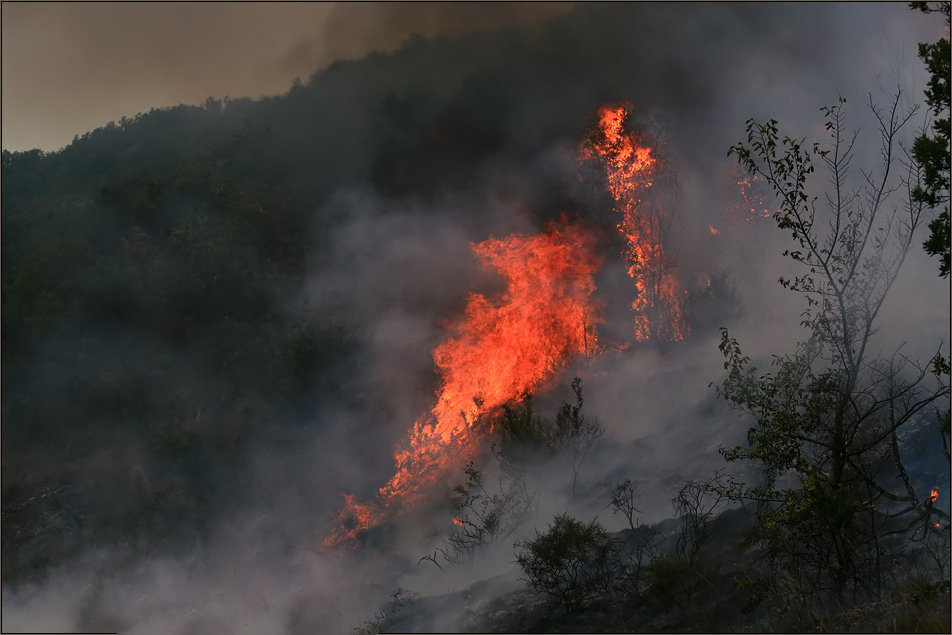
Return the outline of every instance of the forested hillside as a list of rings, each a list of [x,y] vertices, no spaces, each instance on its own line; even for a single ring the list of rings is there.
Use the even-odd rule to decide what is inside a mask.
[[[212,506],[225,504],[242,472],[240,456],[246,444],[262,431],[310,419],[309,413],[328,392],[345,401],[359,399],[357,318],[343,306],[316,305],[303,294],[306,276],[327,263],[330,235],[345,220],[331,196],[359,187],[389,198],[431,201],[450,192],[479,192],[483,201],[505,186],[485,183],[560,138],[581,135],[604,90],[563,94],[559,87],[583,81],[589,59],[566,55],[563,38],[578,38],[588,25],[558,25],[528,38],[520,31],[473,35],[457,41],[413,39],[397,53],[336,64],[274,98],[208,100],[204,105],[155,109],[84,134],[59,152],[3,152],[3,456],[5,581],[41,575],[47,565],[97,540],[180,542],[177,532],[199,528]],[[555,175],[512,178],[508,195],[540,216],[557,214],[566,197],[550,190]],[[56,502],[30,503],[43,491],[58,492]],[[540,66],[559,70],[559,81],[538,72]],[[540,108],[558,97],[559,109]],[[154,531],[164,521],[172,532]]]
[[[870,40],[847,8],[818,5],[592,5],[541,24],[431,40],[413,36],[397,52],[332,64],[277,95],[258,99],[235,97],[151,110],[82,134],[59,151],[2,152],[2,559],[4,627],[137,632],[331,632],[452,628],[564,632],[780,629],[925,630],[947,627],[949,520],[947,290],[920,246],[937,211],[913,195],[918,164],[905,154],[922,116],[909,89],[871,96]],[[502,378],[513,358],[530,378]]]

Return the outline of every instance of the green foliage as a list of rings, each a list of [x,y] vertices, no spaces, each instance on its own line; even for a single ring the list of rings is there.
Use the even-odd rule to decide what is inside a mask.
[[[689,560],[681,556],[668,555],[657,558],[647,565],[645,576],[647,587],[645,597],[648,602],[666,612],[676,609],[684,616],[693,621],[697,619],[698,601],[701,594],[710,590],[714,591],[714,597],[718,595],[711,581],[716,579],[720,572],[718,566],[704,559]]]
[[[943,376],[949,378],[951,369],[949,359],[937,353],[932,361],[932,372],[940,382]],[[950,425],[950,415],[951,411],[947,409],[944,414],[938,413],[944,448],[947,458],[950,458],[949,448],[945,437],[949,435],[952,430],[952,425]]]
[[[870,108],[879,126],[883,164],[879,173],[865,172],[860,186],[850,189],[849,172],[856,135],[845,134],[845,100],[823,110],[832,144],[804,149],[805,140],[780,139],[776,120],[761,125],[749,119],[746,139],[729,150],[748,171],[765,179],[782,201],[774,217],[779,228],[791,233],[796,247],[783,253],[801,267],[802,274],[779,280],[784,287],[804,294],[807,304],[801,323],[811,334],[791,355],[774,356],[772,372],[759,373],[725,329],[719,345],[727,375],[717,392],[734,407],[751,414],[757,424],[748,430],[747,445],[721,451],[726,460],[750,462],[761,467],[762,481],[753,485],[731,482],[715,488],[731,498],[758,502],[757,522],[750,535],[750,544],[760,546],[769,566],[765,574],[783,582],[807,613],[829,601],[843,602],[847,588],[856,596],[881,593],[883,563],[880,536],[885,519],[910,513],[928,520],[932,506],[921,504],[902,460],[898,442],[899,430],[916,422],[931,406],[948,399],[948,384],[929,385],[927,368],[898,355],[883,358],[871,348],[879,312],[901,268],[923,214],[924,203],[913,195],[922,171],[910,164],[902,176],[895,176],[893,151],[901,132],[917,110],[898,112],[898,97],[885,112],[870,101]],[[832,188],[820,202],[809,194],[808,181],[815,157],[826,168]],[[911,194],[900,206],[889,203],[891,195],[901,189]],[[881,466],[890,458],[900,477],[894,478]],[[909,506],[886,514],[877,509],[905,502]]]
[[[532,394],[526,393],[518,405],[504,404],[502,415],[493,426],[498,432],[498,440],[494,451],[507,470],[518,471],[529,462],[544,458],[561,457],[572,471],[572,489],[574,493],[581,469],[590,451],[604,434],[604,430],[597,417],[588,419],[582,414],[583,400],[581,378],[575,377],[571,385],[576,403],[562,402],[553,421],[534,413]]]
[[[823,407],[828,405],[827,400],[830,384],[827,377],[810,377],[810,366],[815,358],[815,352],[807,345],[801,345],[794,355],[774,358],[775,372],[758,375],[755,368],[749,365],[750,359],[742,354],[738,341],[730,337],[727,329],[722,329],[722,338],[719,347],[726,358],[727,377],[721,385],[716,387],[719,395],[737,407],[757,416],[757,426],[749,429],[747,435],[748,446],[721,450],[727,461],[750,460],[760,462],[763,466],[765,482],[758,493],[768,497],[776,496],[774,488],[778,479],[791,470],[800,472],[808,468],[803,453],[803,443],[815,429]]]
[[[260,159],[269,134],[260,121],[242,126],[249,102],[227,102],[152,111],[81,136],[61,152],[3,152],[2,312],[3,476],[33,491],[78,462],[102,461],[74,475],[77,508],[90,510],[82,540],[62,534],[72,547],[50,550],[50,563],[75,549],[109,541],[170,548],[184,537],[191,541],[214,511],[203,501],[216,500],[216,510],[233,503],[234,491],[245,490],[244,444],[266,426],[300,421],[299,412],[313,413],[315,403],[350,380],[346,360],[357,349],[352,327],[341,313],[298,303],[306,272],[306,256],[325,240],[318,214],[320,200],[298,198],[300,172],[278,170]],[[33,522],[26,506],[4,524],[4,579],[24,575],[57,528],[16,530]],[[148,487],[125,477],[129,456],[138,457]]]
[[[456,529],[446,540],[446,547],[425,558],[436,563],[436,554],[442,554],[445,561],[454,562],[471,559],[478,550],[487,545],[497,544],[511,535],[528,515],[535,497],[526,486],[526,470],[532,463],[562,458],[571,467],[573,492],[579,472],[587,454],[604,432],[596,417],[588,422],[581,413],[583,402],[580,378],[575,378],[571,385],[576,398],[574,405],[563,401],[552,420],[535,413],[532,394],[526,392],[518,404],[503,404],[503,412],[493,423],[497,441],[492,448],[493,457],[499,462],[486,469],[498,468],[499,474],[493,484],[487,483],[487,471],[479,468],[470,460],[463,469],[468,481],[455,487],[455,493],[460,496],[454,518]]]
[[[918,55],[925,63],[930,76],[925,95],[934,117],[931,137],[925,130],[915,139],[912,156],[923,169],[923,183],[914,190],[913,198],[934,207],[949,201],[951,146],[950,141],[950,68],[952,56],[949,39],[945,37],[933,43],[920,43]],[[927,254],[939,257],[940,276],[948,278],[950,271],[950,243],[951,237],[949,209],[947,205],[939,216],[929,224],[930,236],[923,244]],[[945,16],[946,30],[950,26],[950,2],[911,2],[910,7],[926,13],[939,13]]]
[[[950,215],[948,207],[936,218],[929,223],[930,236],[923,244],[924,248],[929,255],[940,257],[940,277],[948,277],[950,272],[950,236],[952,236],[952,226],[950,226]]]
[[[646,569],[646,576],[649,599],[665,610],[669,610],[672,606],[680,604],[684,600],[681,596],[681,585],[687,569],[686,563],[681,559],[670,556],[662,556],[650,563]]]
[[[545,533],[536,532],[536,538],[516,544],[516,562],[526,576],[526,580],[532,588],[557,598],[569,613],[575,612],[583,605],[611,587],[621,573],[618,546],[605,529],[594,520],[587,525],[564,513],[555,517],[553,522]]]
[[[59,323],[75,315],[94,280],[101,275],[103,257],[94,245],[80,238],[56,237],[42,244],[23,259],[12,274],[3,278],[3,319],[8,341],[16,348],[21,348],[25,342],[33,341]]]
[[[493,427],[498,430],[497,453],[502,460],[510,465],[522,465],[533,457],[551,451],[554,433],[550,422],[534,411],[532,394],[526,392],[518,404],[504,404],[502,414]]]
[[[707,548],[720,524],[717,511],[730,497],[726,491],[733,483],[719,470],[707,480],[688,480],[672,500],[678,523],[673,546],[662,552],[660,541],[662,535],[645,527],[635,528],[633,523],[629,523],[639,540],[634,549],[626,549],[624,577],[628,584],[626,590],[647,601],[648,605],[669,613],[675,609],[697,629],[702,630],[712,615],[717,612],[716,603],[724,597],[718,586],[723,577],[720,563],[712,558]],[[615,489],[612,503],[615,510],[630,516],[630,495],[633,491],[627,482]]]

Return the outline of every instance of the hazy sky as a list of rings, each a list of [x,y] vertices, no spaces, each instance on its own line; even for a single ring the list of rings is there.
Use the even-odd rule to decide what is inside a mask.
[[[569,11],[570,3],[382,3],[228,3],[60,3],[2,2],[2,147],[11,150],[41,149],[56,150],[70,142],[75,135],[154,107],[199,103],[209,96],[255,97],[284,92],[295,77],[307,78],[310,74],[336,60],[358,58],[374,51],[392,51],[414,33],[424,36],[449,35],[507,25],[526,24]]]

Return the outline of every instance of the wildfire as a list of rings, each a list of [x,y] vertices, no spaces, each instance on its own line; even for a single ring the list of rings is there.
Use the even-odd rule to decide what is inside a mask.
[[[454,327],[459,334],[443,342],[434,350],[434,360],[443,380],[433,409],[416,422],[404,447],[396,451],[396,474],[380,490],[374,505],[363,505],[347,494],[340,517],[341,529],[324,539],[324,546],[332,546],[355,538],[361,532],[396,516],[426,499],[431,488],[441,485],[452,471],[476,454],[487,431],[484,420],[504,404],[540,387],[574,355],[592,355],[597,349],[595,326],[600,320],[592,295],[595,290],[593,276],[601,264],[593,252],[593,240],[587,232],[564,223],[538,235],[513,235],[503,239],[491,238],[472,247],[483,265],[495,269],[506,281],[509,289],[495,302],[477,293],[469,296],[464,319]]]
[[[934,502],[937,500],[939,493],[938,488],[936,487],[932,489],[930,497],[931,501]]]
[[[742,173],[736,165],[729,171],[729,176],[735,183],[735,194],[737,202],[726,210],[725,217],[728,222],[750,222],[771,217],[772,213],[769,208],[768,201],[769,190],[764,182],[759,176]]]
[[[624,126],[631,108],[626,103],[613,106],[603,106],[598,111],[599,133],[581,146],[580,157],[582,161],[595,160],[606,170],[608,187],[615,201],[615,208],[621,217],[618,228],[626,238],[627,245],[624,254],[629,263],[628,273],[635,281],[637,296],[633,302],[635,338],[640,341],[649,340],[675,341],[683,339],[687,331],[679,298],[680,285],[675,267],[666,251],[664,237],[670,224],[667,212],[655,203],[647,204],[642,199],[659,174],[661,166],[649,147]]]

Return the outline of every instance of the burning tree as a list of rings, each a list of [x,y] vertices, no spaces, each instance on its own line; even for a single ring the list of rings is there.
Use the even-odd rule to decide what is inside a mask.
[[[771,230],[771,205],[772,193],[769,186],[762,177],[752,174],[744,174],[740,168],[736,166],[726,173],[730,188],[732,203],[724,208],[719,215],[718,227],[708,226],[712,235],[724,234],[718,243],[733,253],[754,269],[758,269],[762,267],[767,256],[765,249],[765,234]]]
[[[581,412],[583,403],[581,378],[576,376],[571,385],[575,398],[574,405],[564,400],[552,419],[536,413],[531,393],[525,393],[520,403],[503,403],[502,412],[492,422],[494,441],[491,445],[493,461],[478,469],[472,460],[463,468],[468,481],[453,488],[458,497],[453,520],[455,529],[445,540],[445,546],[422,558],[439,566],[438,555],[451,564],[471,559],[484,547],[498,544],[513,534],[530,513],[538,494],[528,487],[526,477],[530,468],[561,458],[570,469],[565,475],[571,474],[573,496],[579,474],[586,457],[605,432],[597,418],[587,418]]]
[[[792,234],[796,248],[783,252],[805,270],[802,275],[780,280],[784,287],[802,293],[808,302],[802,323],[812,335],[791,354],[775,358],[774,372],[760,375],[725,329],[720,346],[728,375],[717,391],[732,405],[756,417],[756,425],[748,431],[748,446],[721,450],[727,461],[746,460],[762,466],[763,481],[757,486],[735,485],[727,489],[734,497],[758,502],[758,521],[752,541],[761,546],[775,580],[788,580],[802,609],[811,611],[863,597],[882,598],[891,548],[907,549],[910,539],[946,539],[949,515],[936,507],[904,464],[900,435],[912,434],[918,426],[940,426],[935,408],[948,400],[949,388],[935,372],[897,352],[882,355],[873,348],[881,311],[923,219],[924,204],[912,195],[922,176],[915,162],[897,157],[899,134],[917,111],[900,112],[898,94],[886,112],[869,103],[879,129],[882,163],[879,173],[864,171],[856,189],[849,187],[849,171],[856,134],[845,133],[845,99],[825,110],[832,145],[804,149],[803,140],[780,138],[776,121],[747,123],[747,139],[729,150],[744,167],[770,184],[780,199],[780,210],[773,215],[779,228]],[[815,156],[830,175],[831,190],[821,199],[808,195],[807,184]],[[889,536],[908,539],[898,546]],[[893,195],[902,194],[902,201],[893,204]]]
[[[443,485],[460,466],[476,457],[495,417],[505,405],[540,387],[574,356],[590,355],[597,350],[596,325],[600,318],[593,296],[594,288],[593,275],[601,264],[593,252],[593,237],[581,228],[563,223],[537,235],[512,235],[503,239],[491,238],[472,247],[478,257],[507,281],[507,291],[495,302],[478,293],[469,295],[465,319],[453,328],[459,333],[437,346],[433,356],[443,380],[433,409],[415,423],[406,444],[395,453],[396,473],[380,491],[375,504],[368,507],[345,495],[346,505],[341,514],[341,528],[324,540],[325,547],[341,543],[425,500],[432,488]]]
[[[646,140],[625,126],[632,107],[625,103],[612,106],[602,106],[598,112],[598,126],[593,136],[582,145],[579,156],[583,162],[595,162],[605,171],[609,190],[615,202],[615,210],[620,216],[617,226],[626,241],[624,256],[629,262],[628,274],[634,279],[637,294],[633,302],[635,339],[639,341],[676,341],[685,338],[686,328],[681,305],[680,286],[676,264],[668,249],[668,240],[671,227],[670,211],[657,197],[648,195],[653,183],[664,176],[665,167]]]

